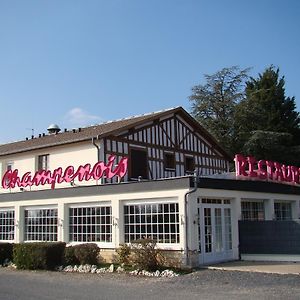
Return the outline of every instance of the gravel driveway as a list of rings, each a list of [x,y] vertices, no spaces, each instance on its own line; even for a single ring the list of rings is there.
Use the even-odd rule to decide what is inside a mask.
[[[125,274],[88,274],[33,271],[18,271],[6,268],[0,268],[0,300],[16,299],[28,300],[37,299],[87,299],[91,300],[96,299],[186,299],[294,299],[300,299],[300,275],[281,275],[232,271],[210,270],[200,270],[190,274],[172,278],[154,278],[136,277]]]

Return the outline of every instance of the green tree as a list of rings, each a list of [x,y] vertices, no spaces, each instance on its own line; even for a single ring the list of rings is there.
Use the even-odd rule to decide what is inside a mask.
[[[244,97],[244,85],[249,69],[245,69],[241,70],[237,65],[229,68],[225,68],[211,75],[204,75],[206,82],[204,85],[197,85],[192,88],[192,94],[189,98],[192,103],[192,115],[210,132],[231,155],[234,154],[233,150],[235,142],[234,123],[234,113],[236,104],[240,102]]]
[[[246,154],[250,154],[257,158],[263,158],[275,161],[284,161],[288,160],[289,152],[290,147],[292,143],[292,135],[288,133],[282,133],[269,131],[257,130],[258,131],[253,131],[246,143],[244,145],[243,149]],[[270,152],[270,149],[274,150]]]
[[[241,102],[237,104],[235,111],[235,129],[237,140],[237,149],[246,154],[257,155],[257,159],[265,158],[280,157],[286,161],[292,160],[289,156],[283,158],[283,148],[287,154],[288,148],[300,144],[300,131],[299,127],[300,121],[299,114],[296,110],[295,98],[285,97],[285,82],[284,77],[279,77],[279,68],[275,69],[274,66],[269,66],[263,73],[259,75],[257,79],[252,78],[247,82],[245,91],[246,97]],[[279,133],[285,133],[288,135],[280,135]]]

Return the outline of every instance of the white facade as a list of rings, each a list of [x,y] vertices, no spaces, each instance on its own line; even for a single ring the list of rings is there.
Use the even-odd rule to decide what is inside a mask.
[[[193,265],[200,265],[220,261],[239,259],[239,251],[238,220],[242,217],[241,205],[242,201],[259,201],[263,199],[265,219],[274,219],[274,209],[272,204],[276,201],[292,203],[293,218],[299,218],[299,196],[291,195],[199,188],[194,192],[186,196],[186,192],[193,191],[189,184],[190,178],[183,178],[164,180],[153,182],[125,183],[117,185],[94,186],[52,191],[28,192],[0,195],[0,211],[14,211],[14,237],[10,242],[18,243],[39,240],[39,236],[44,237],[38,231],[32,230],[25,223],[25,211],[57,209],[56,236],[53,240],[62,241],[72,244],[80,242],[96,242],[103,251],[104,258],[121,244],[130,241],[125,239],[128,234],[125,207],[143,205],[149,205],[140,216],[144,215],[149,218],[154,218],[157,212],[153,207],[167,205],[167,207],[178,206],[173,213],[167,211],[163,212],[162,231],[159,230],[159,221],[144,221],[146,229],[138,232],[137,228],[143,225],[136,223],[136,219],[132,222],[133,234],[135,238],[146,237],[158,237],[158,247],[165,250],[176,251],[184,264]],[[110,206],[109,220],[106,224],[109,228],[108,232],[109,237],[101,238],[99,242],[95,236],[93,239],[93,230],[89,230],[87,234],[82,230],[77,241],[74,241],[70,216],[72,209],[84,209]],[[86,220],[85,225],[94,223]],[[128,216],[136,218],[137,214]],[[41,231],[42,224],[38,227]],[[158,230],[153,230],[155,225]],[[30,238],[31,233],[35,238]],[[174,219],[170,220],[173,214]]]

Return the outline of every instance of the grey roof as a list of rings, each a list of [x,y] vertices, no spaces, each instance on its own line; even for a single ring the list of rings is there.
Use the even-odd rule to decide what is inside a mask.
[[[91,139],[96,137],[101,138],[111,135],[116,135],[128,129],[170,114],[179,114],[193,124],[197,128],[199,133],[205,138],[226,157],[230,159],[228,155],[224,150],[206,130],[181,107],[177,107],[169,109],[151,113],[108,122],[97,125],[91,126],[54,134],[49,134],[42,136],[6,144],[0,145],[0,157],[2,156],[49,147],[74,143]]]

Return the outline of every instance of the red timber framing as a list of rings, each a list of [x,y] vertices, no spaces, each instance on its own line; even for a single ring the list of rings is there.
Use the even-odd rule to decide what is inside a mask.
[[[118,160],[125,156],[129,156],[129,175],[125,176],[124,181],[131,180],[131,164],[134,163],[130,158],[131,149],[139,149],[147,153],[147,168],[148,180],[180,176],[191,174],[185,170],[186,162],[186,157],[194,157],[194,162],[195,170],[198,175],[211,175],[217,173],[222,173],[228,171],[229,165],[229,158],[222,151],[218,151],[215,142],[211,143],[201,135],[201,130],[191,121],[183,115],[177,114],[173,114],[168,116],[148,122],[127,130],[120,134],[113,135],[108,136],[103,139],[104,145],[104,156],[106,160],[112,154],[116,155]],[[175,165],[174,169],[166,168],[164,164],[165,160],[165,153],[173,154],[175,159]],[[113,178],[110,182],[116,182]]]

